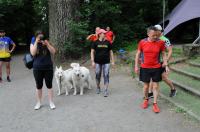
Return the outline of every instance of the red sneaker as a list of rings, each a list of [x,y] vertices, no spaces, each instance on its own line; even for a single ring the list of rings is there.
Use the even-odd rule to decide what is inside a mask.
[[[155,113],[159,113],[160,111],[159,107],[158,107],[157,103],[154,103],[153,106],[153,110]]]
[[[148,99],[146,99],[143,101],[142,108],[145,109],[148,107]]]

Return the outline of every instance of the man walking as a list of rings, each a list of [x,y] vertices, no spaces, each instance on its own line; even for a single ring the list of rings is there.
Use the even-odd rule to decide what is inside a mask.
[[[160,40],[163,40],[165,42],[165,46],[167,50],[167,61],[168,63],[172,55],[172,45],[169,40],[169,39],[164,36],[162,32],[162,27],[159,25],[155,25],[154,28],[155,26],[158,30],[157,32]],[[169,68],[167,65],[166,68],[162,68],[161,70],[162,74],[162,80],[170,87],[171,91],[169,95],[171,97],[177,96],[176,95],[177,92],[171,80],[168,79]],[[153,94],[152,85],[150,85],[149,90],[149,95],[148,93],[149,98],[153,97]]]
[[[10,68],[11,54],[14,50],[16,46],[14,42],[8,37],[5,36],[5,34],[6,34],[4,29],[0,29],[0,84],[2,81],[2,67],[4,62],[6,65],[7,81],[10,82],[11,82],[10,75]],[[11,51],[10,49],[10,45],[12,45]]]
[[[140,81],[144,82],[143,90],[144,94],[144,101],[142,105],[143,110],[144,109],[148,108],[148,91],[150,82],[152,79],[153,89],[154,100],[153,103],[153,110],[155,113],[159,113],[161,111],[160,110],[157,104],[157,100],[159,92],[159,83],[161,80],[161,69],[162,65],[163,67],[167,65],[165,50],[164,41],[160,40],[157,33],[157,28],[153,26],[152,26],[148,28],[147,31],[148,38],[144,39],[139,42],[138,48],[135,59],[135,72],[138,73],[139,73],[139,60],[141,56],[140,76]],[[162,54],[163,62],[163,63],[161,66],[159,55],[160,57],[160,53]]]

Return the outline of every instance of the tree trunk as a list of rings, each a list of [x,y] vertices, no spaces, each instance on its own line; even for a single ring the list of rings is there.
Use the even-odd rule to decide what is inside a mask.
[[[66,57],[65,54],[68,51],[65,51],[65,44],[70,38],[70,34],[69,29],[67,23],[67,21],[71,20],[74,16],[74,10],[77,10],[77,8],[79,4],[79,0],[48,0],[49,8],[49,34],[50,40],[56,48],[57,49],[56,60],[65,60]]]

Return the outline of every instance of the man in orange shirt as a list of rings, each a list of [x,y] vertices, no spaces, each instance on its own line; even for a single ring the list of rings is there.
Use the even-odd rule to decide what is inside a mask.
[[[95,32],[95,34],[93,34],[89,35],[86,39],[90,41],[95,42],[97,39],[98,41],[98,34],[97,34],[100,29],[100,27],[96,27]]]
[[[110,27],[107,27],[106,29],[107,33],[106,34],[106,39],[111,43],[109,44],[113,44],[114,40],[115,40],[115,36],[113,32],[111,31]]]

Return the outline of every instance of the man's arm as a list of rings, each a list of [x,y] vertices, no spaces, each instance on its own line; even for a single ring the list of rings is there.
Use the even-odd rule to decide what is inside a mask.
[[[10,51],[8,52],[12,53],[16,47],[16,44],[14,43],[12,43],[12,47]]]
[[[94,58],[95,50],[93,49],[91,49],[91,53],[90,54],[91,58],[91,62],[93,69],[95,66]]]
[[[112,50],[110,50],[111,63],[113,65],[115,65],[114,55]]]
[[[166,52],[164,51],[162,51],[162,53],[163,65],[162,66],[164,67],[168,65],[167,60]]]
[[[46,45],[51,54],[54,55],[56,52],[55,48],[53,47],[51,43],[47,40],[46,39],[44,43],[46,44]]]
[[[172,56],[172,52],[173,52],[172,46],[171,46],[167,47],[168,54],[167,57],[167,61],[169,61]]]
[[[112,43],[113,43],[116,37],[113,33],[113,38]]]
[[[91,36],[95,35],[96,34],[92,34],[90,35],[85,39],[90,40]]]
[[[137,73],[138,75],[139,71],[139,59],[141,51],[138,49],[135,56],[135,70],[134,68],[135,73]]]
[[[37,52],[37,49],[38,43],[40,39],[40,38],[37,37],[35,40],[34,45],[32,42],[30,45],[30,52],[32,56],[35,56]]]

